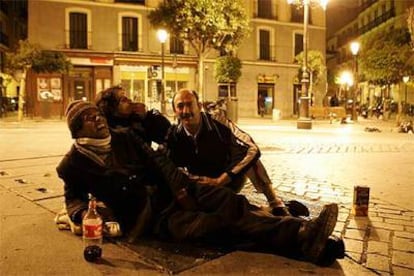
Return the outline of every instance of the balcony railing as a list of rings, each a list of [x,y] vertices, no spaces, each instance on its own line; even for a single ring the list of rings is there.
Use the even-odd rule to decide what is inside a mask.
[[[379,1],[377,0],[368,0],[366,1],[360,5],[359,9],[359,13],[363,12],[363,11],[371,6],[377,2]]]
[[[275,47],[274,46],[266,45],[260,45],[259,48],[259,55],[258,59],[260,60],[267,61],[276,61],[274,53],[275,49]]]
[[[395,10],[396,9],[392,8],[380,16],[371,21],[367,24],[361,27],[358,31],[360,35],[361,35],[367,32],[383,23],[387,21],[391,18],[395,17]]]

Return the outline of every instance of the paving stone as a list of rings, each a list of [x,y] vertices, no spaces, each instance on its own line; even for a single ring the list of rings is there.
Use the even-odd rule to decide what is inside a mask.
[[[349,212],[341,212],[339,213],[338,214],[338,218],[337,220],[341,222],[345,222],[348,218],[349,216]]]
[[[402,231],[404,230],[404,226],[395,224],[391,224],[383,222],[377,222],[373,221],[372,223],[371,221],[371,225],[376,228],[381,228],[385,229],[398,231]]]
[[[392,266],[392,268],[394,275],[414,275],[414,269],[412,269],[396,266]]]
[[[414,252],[414,240],[412,239],[396,237],[393,237],[393,249],[394,249],[402,251],[407,251]]]
[[[394,234],[395,237],[400,237],[405,238],[414,239],[414,233],[407,232],[395,231]]]
[[[352,199],[347,197],[341,197],[339,200],[340,205],[341,204],[350,205],[352,204]]]
[[[318,193],[306,192],[305,195],[305,197],[310,198],[312,200],[319,200],[321,198],[319,194]]]
[[[369,218],[371,222],[384,222],[384,218],[383,217],[375,216],[371,216],[371,214],[369,214]]]
[[[400,214],[396,214],[382,213],[380,212],[379,216],[390,219],[396,219],[401,220],[410,221],[412,220],[410,216],[406,216],[402,215],[402,212],[398,213]]]
[[[405,231],[407,231],[413,233],[414,233],[414,227],[406,226],[404,227]]]
[[[389,258],[385,256],[374,254],[367,254],[367,259],[366,266],[369,268],[386,272],[390,273],[390,269]]]
[[[322,201],[329,202],[338,202],[338,198],[333,196],[323,196],[322,194],[321,199]]]
[[[349,257],[354,261],[360,264],[361,264],[361,253],[354,252],[350,252],[346,251],[348,252],[346,253],[348,257]]]
[[[403,267],[407,268],[414,269],[414,253],[411,253],[394,250],[393,252],[392,263],[394,265],[402,266]]]
[[[280,184],[277,188],[278,191],[287,192],[292,192],[293,190],[293,188],[289,186],[281,185]]]
[[[363,242],[359,240],[350,239],[345,237],[344,239],[345,247],[347,252],[362,253],[363,249]]]
[[[360,230],[356,229],[351,229],[347,228],[345,233],[345,237],[350,239],[359,240],[363,240],[365,236],[365,231]]]
[[[336,224],[335,229],[334,227],[334,231],[337,231],[342,233],[343,232],[345,227],[345,223],[343,222],[338,221]]]
[[[319,193],[319,189],[317,187],[309,186],[309,184],[306,188],[306,193]]]
[[[414,222],[412,221],[403,220],[399,219],[393,219],[385,218],[385,223],[395,224],[409,226],[414,227]]]
[[[414,218],[414,211],[404,211],[403,213],[404,215],[412,217],[413,220]]]
[[[395,207],[392,205],[388,205],[384,206],[380,205],[376,205],[375,207],[378,212],[382,213],[393,214],[397,214],[395,215],[401,214],[401,208],[396,206]]]
[[[388,242],[390,241],[390,235],[391,231],[383,229],[373,228],[371,228],[370,234],[368,239],[371,240],[377,241]]]
[[[365,230],[368,228],[369,222],[367,218],[361,219],[363,218],[354,217],[352,220],[351,218],[347,227],[348,228],[356,229]]]
[[[372,241],[368,241],[367,252],[367,253],[383,255],[384,256],[388,256],[389,247],[387,242],[382,242],[376,241],[370,240]]]

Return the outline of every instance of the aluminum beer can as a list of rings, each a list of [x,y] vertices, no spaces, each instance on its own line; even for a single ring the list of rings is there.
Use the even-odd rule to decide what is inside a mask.
[[[356,216],[366,216],[368,215],[369,197],[370,188],[366,186],[354,186],[353,204],[352,209],[352,214]]]

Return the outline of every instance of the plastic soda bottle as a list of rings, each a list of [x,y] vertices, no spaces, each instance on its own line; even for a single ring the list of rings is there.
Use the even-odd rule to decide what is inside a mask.
[[[101,217],[98,213],[96,209],[96,199],[89,194],[89,203],[88,210],[82,221],[82,230],[84,246],[84,259],[90,262],[93,262],[101,258],[102,254],[102,224],[103,222]]]

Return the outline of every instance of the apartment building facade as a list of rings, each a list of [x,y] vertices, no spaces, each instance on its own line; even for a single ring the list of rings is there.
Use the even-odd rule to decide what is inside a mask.
[[[373,32],[382,32],[387,29],[393,28],[406,27],[407,25],[408,8],[414,4],[411,0],[351,0],[337,9],[334,14],[346,14],[351,15],[347,21],[333,30],[328,30],[327,47],[327,59],[328,75],[331,80],[339,77],[340,71],[346,69],[350,71],[354,70],[354,57],[351,52],[350,47],[350,43],[354,41],[360,41],[367,35]],[[401,78],[401,83],[396,85],[391,85],[391,91],[386,91],[386,87],[375,86],[365,82],[359,82],[358,86],[359,88],[356,99],[358,103],[373,105],[385,98],[391,99],[397,102],[402,100],[404,84]],[[347,97],[340,85],[336,85],[330,83],[328,95],[339,94],[343,97]],[[408,99],[408,103],[414,101],[414,96]],[[328,7],[328,17],[331,12]],[[361,52],[367,49],[360,49]]]
[[[156,29],[150,25],[147,16],[150,11],[158,6],[159,0],[44,0],[40,1],[29,1],[28,38],[30,42],[39,44],[45,49],[60,51],[66,54],[73,64],[73,68],[69,74],[29,74],[27,86],[27,112],[34,116],[42,116],[42,106],[48,106],[51,115],[62,115],[67,104],[74,99],[93,99],[98,91],[114,85],[121,84],[133,99],[143,102],[150,108],[160,108],[159,86],[161,73],[160,68],[162,62],[161,45],[156,36]],[[303,8],[290,4],[285,0],[244,0],[246,11],[250,19],[251,33],[242,44],[237,53],[242,62],[242,76],[238,82],[235,95],[239,117],[259,117],[256,103],[260,94],[266,98],[266,114],[271,117],[274,109],[278,110],[283,118],[297,115],[297,102],[300,85],[297,75],[299,67],[294,61],[294,57],[303,50]],[[195,88],[197,64],[197,58],[188,45],[170,36],[165,44],[164,59],[166,99],[170,100],[175,91],[183,87]],[[325,12],[320,6],[312,6],[310,15],[308,48],[325,53]],[[205,60],[204,73],[203,96],[205,101],[215,101],[219,96],[218,85],[214,79],[214,63],[219,53],[213,53]],[[322,81],[314,90],[315,104],[321,104],[326,91],[326,82]],[[173,112],[168,103],[167,114]],[[44,98],[45,94],[52,96]]]

